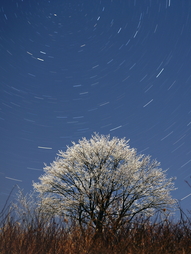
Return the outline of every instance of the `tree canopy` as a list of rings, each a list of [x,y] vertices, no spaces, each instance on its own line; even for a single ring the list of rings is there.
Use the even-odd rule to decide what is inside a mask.
[[[45,165],[44,169],[45,173],[39,177],[40,183],[33,183],[34,188],[39,193],[44,211],[50,213],[68,216],[77,220],[81,226],[91,222],[93,227],[98,231],[102,231],[105,226],[111,224],[118,228],[122,225],[125,220],[130,221],[141,213],[149,215],[156,211],[171,209],[175,201],[169,193],[176,188],[174,188],[173,178],[167,179],[166,172],[159,167],[161,165],[155,160],[151,160],[150,156],[141,155],[137,153],[136,149],[130,148],[129,143],[125,138],[121,139],[114,137],[111,140],[109,136],[100,135],[95,133],[90,140],[83,138],[78,143],[72,142],[72,146],[67,148],[65,152],[59,150],[58,157],[49,166]]]

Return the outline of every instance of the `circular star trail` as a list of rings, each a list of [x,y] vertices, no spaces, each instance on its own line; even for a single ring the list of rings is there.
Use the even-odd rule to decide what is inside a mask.
[[[181,1],[171,0],[162,1],[138,0],[131,1],[119,0],[71,0],[62,1],[2,0],[0,6],[0,78],[0,87],[1,95],[0,99],[1,157],[0,184],[1,205],[2,207],[13,185],[17,184],[27,192],[32,189],[32,180],[36,181],[43,172],[43,162],[48,164],[54,160],[58,150],[65,150],[67,145],[71,146],[71,140],[76,142],[83,137],[90,138],[94,132],[130,139],[130,146],[136,148],[138,152],[150,155],[161,162],[161,167],[166,170],[169,177],[176,176],[175,184],[178,189],[173,193],[173,197],[181,201],[183,208],[189,209],[191,188],[185,181],[191,182],[191,73],[191,3],[185,0]]]

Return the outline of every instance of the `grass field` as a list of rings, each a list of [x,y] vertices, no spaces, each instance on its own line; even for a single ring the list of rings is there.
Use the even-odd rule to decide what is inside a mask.
[[[61,217],[56,219],[52,218],[47,219],[41,214],[37,214],[29,210],[28,213],[24,212],[18,216],[15,210],[6,208],[1,212],[0,233],[0,254],[72,254],[117,254],[119,253],[124,254],[128,253],[129,254],[164,254],[169,253],[180,254],[191,253],[191,219],[182,212],[180,214],[180,219],[175,221],[172,219],[161,219],[157,218],[153,221],[139,217],[137,220],[130,224],[126,223],[121,229],[116,232],[112,230],[112,227],[105,229],[101,235],[97,235],[93,229],[89,226],[81,230],[75,221],[69,222]]]

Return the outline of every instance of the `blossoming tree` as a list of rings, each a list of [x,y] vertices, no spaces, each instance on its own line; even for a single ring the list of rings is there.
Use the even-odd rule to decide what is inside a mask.
[[[44,168],[45,174],[39,177],[40,182],[33,184],[35,190],[39,192],[44,211],[55,214],[60,214],[74,218],[78,221],[80,226],[91,222],[93,227],[100,233],[106,225],[112,224],[116,229],[120,227],[125,220],[131,221],[137,215],[141,213],[150,214],[157,210],[170,209],[176,201],[170,197],[170,192],[175,189],[172,178],[167,179],[164,171],[159,167],[159,163],[155,160],[150,161],[150,156],[138,155],[135,149],[130,148],[129,142],[124,139],[119,139],[115,137],[111,139],[109,135],[107,136],[94,134],[90,140],[84,138],[77,143],[72,142],[72,146],[67,148],[66,152],[60,151],[56,160],[48,166]]]

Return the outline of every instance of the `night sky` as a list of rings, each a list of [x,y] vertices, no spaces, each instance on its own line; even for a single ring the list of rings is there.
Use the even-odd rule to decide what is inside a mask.
[[[84,137],[89,139],[94,132],[101,134],[130,139],[130,146],[136,148],[138,152],[149,155],[161,162],[161,166],[164,170],[168,169],[168,177],[177,176],[175,184],[178,189],[172,193],[174,198],[181,200],[182,208],[191,209],[191,196],[185,197],[191,193],[191,189],[184,181],[190,181],[191,169],[191,1],[187,0],[56,0],[1,0],[0,5],[0,165],[0,207],[4,204],[13,186],[17,183],[26,193],[32,190],[32,181],[38,181],[38,177],[43,173],[44,162],[48,164],[54,160],[57,155],[58,150],[66,150],[66,146]]]

